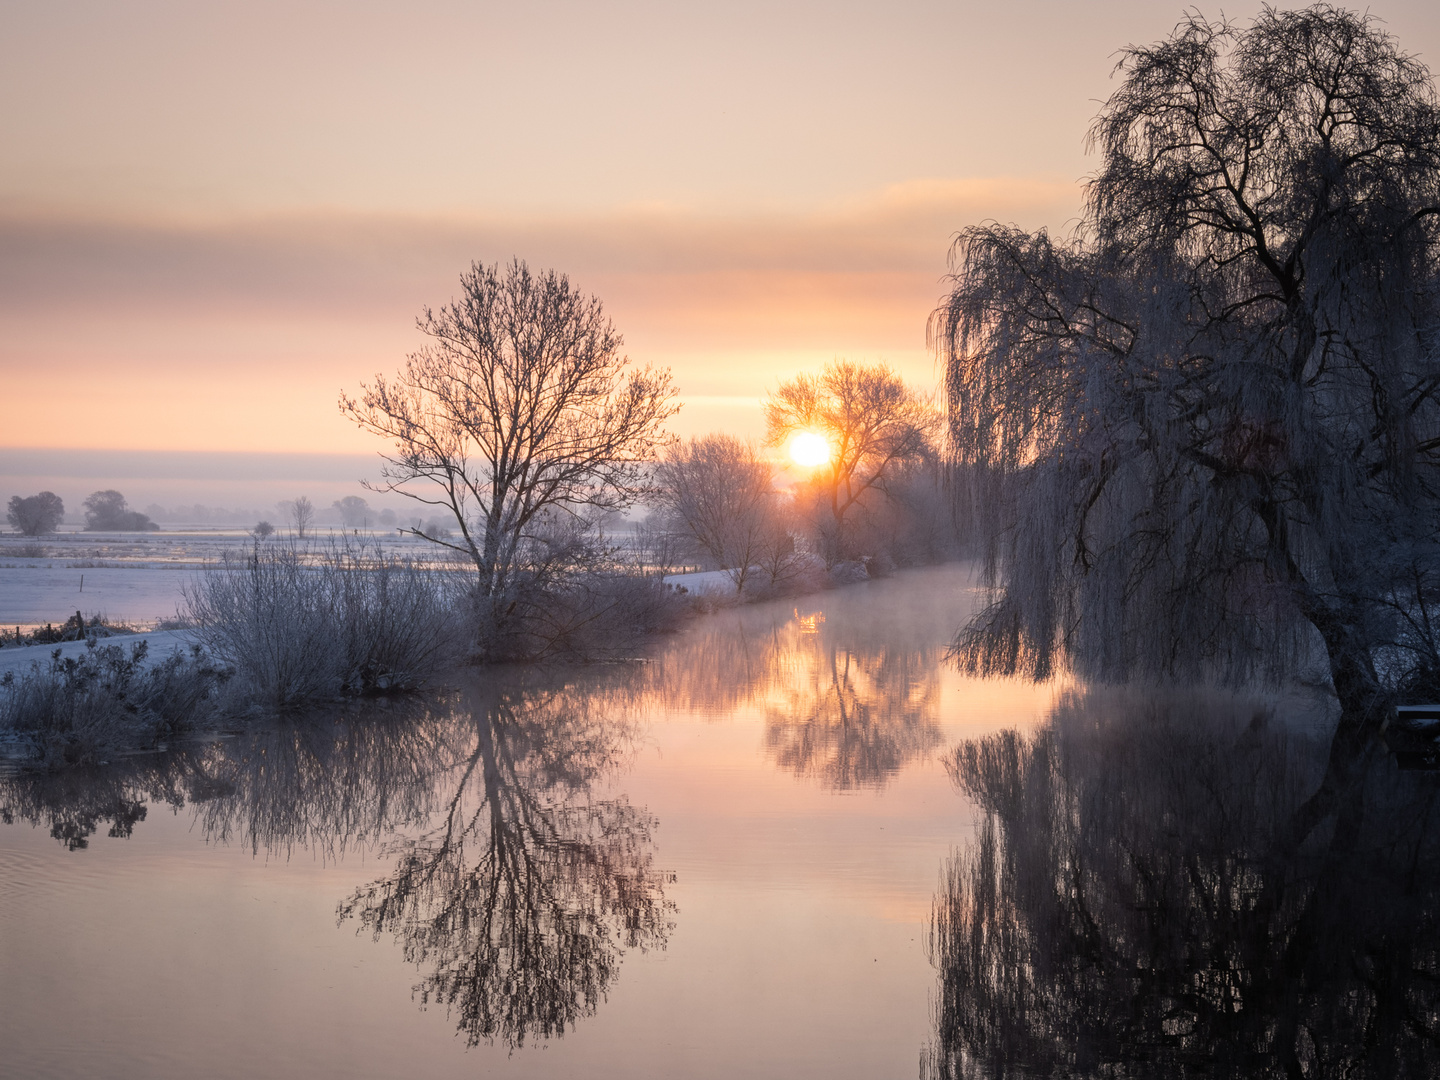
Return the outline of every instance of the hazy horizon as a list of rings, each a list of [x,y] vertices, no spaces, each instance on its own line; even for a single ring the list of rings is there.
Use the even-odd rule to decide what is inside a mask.
[[[336,398],[379,372],[393,372],[420,342],[415,316],[448,300],[471,260],[553,266],[602,299],[636,363],[671,367],[685,407],[672,426],[682,436],[720,429],[751,438],[761,433],[760,398],[781,379],[838,358],[886,362],[922,389],[936,383],[924,325],[943,293],[948,248],[957,229],[989,219],[1061,230],[1080,212],[1086,127],[1112,83],[1116,49],[1168,34],[1183,7],[1132,1],[1082,9],[1062,3],[736,6],[724,10],[623,4],[515,10],[503,5],[258,6],[224,12],[153,3],[12,9],[0,18],[0,84],[11,106],[0,119],[0,363],[6,390],[0,445],[7,494],[23,491],[14,448],[374,454],[381,446],[340,415]],[[1410,0],[1372,9],[1407,50],[1440,64],[1440,9]]]

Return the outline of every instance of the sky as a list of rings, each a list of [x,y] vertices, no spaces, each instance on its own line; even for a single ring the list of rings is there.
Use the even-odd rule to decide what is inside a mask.
[[[949,246],[958,229],[990,219],[1062,231],[1077,216],[1088,171],[1084,131],[1109,92],[1118,48],[1162,38],[1182,14],[1179,2],[637,3],[181,3],[0,0],[0,455],[15,448],[166,453],[372,454],[380,445],[340,415],[335,400],[378,372],[393,373],[420,343],[415,316],[450,299],[471,260],[556,268],[603,301],[635,362],[671,368],[684,402],[676,432],[761,434],[759,399],[781,379],[836,358],[887,362],[927,392],[937,380],[924,326],[943,293]],[[1401,0],[1370,8],[1409,52],[1440,66],[1440,4]],[[0,475],[33,477],[34,455],[14,455]],[[101,476],[106,458],[98,452],[84,467]]]

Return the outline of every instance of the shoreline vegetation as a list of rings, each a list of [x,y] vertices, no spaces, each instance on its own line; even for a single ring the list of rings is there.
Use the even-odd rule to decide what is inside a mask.
[[[442,691],[468,668],[518,663],[572,666],[632,661],[655,641],[690,619],[740,604],[810,594],[887,575],[896,568],[889,558],[838,562],[828,568],[820,557],[795,552],[781,568],[751,568],[742,590],[730,587],[734,571],[672,576],[641,564],[596,533],[551,542],[549,563],[539,562],[511,588],[506,605],[478,604],[464,564],[395,555],[370,542],[254,543],[191,579],[173,627],[184,627],[190,644],[166,656],[151,656],[147,640],[125,641],[135,631],[76,613],[66,623],[27,635],[30,645],[85,641],[84,653],[54,651],[46,660],[0,676],[0,762],[43,771],[97,765],[126,754],[164,748],[175,740],[287,717],[303,718],[341,701]],[[666,583],[666,576],[705,581],[724,578],[717,590]]]
[[[462,297],[417,320],[426,342],[393,377],[378,376],[338,402],[342,414],[389,444],[370,490],[411,500],[426,515],[397,530],[429,550],[418,557],[355,538],[307,544],[316,508],[303,494],[284,504],[292,538],[274,542],[272,523],[259,521],[249,543],[188,583],[179,617],[193,643],[188,651],[149,661],[146,644],[102,646],[80,612],[57,633],[88,646],[0,679],[0,745],[47,769],[92,763],[209,727],[293,714],[338,700],[417,692],[436,686],[462,666],[519,663],[577,664],[627,660],[683,619],[728,604],[817,591],[956,556],[962,544],[936,441],[942,419],[932,402],[884,365],[833,360],[821,374],[782,382],[766,400],[767,442],[807,471],[791,490],[781,490],[778,466],[755,445],[718,433],[681,443],[665,427],[681,405],[668,370],[632,365],[602,304],[553,270],[533,271],[518,258],[506,265],[474,263],[461,277]],[[87,529],[152,529],[117,490],[87,498]],[[51,530],[64,514],[59,499],[45,491],[12,507],[10,522],[27,534]],[[637,504],[651,510],[625,543],[605,531]],[[672,580],[675,568],[694,565],[710,568],[694,591]],[[365,512],[359,496],[335,505],[349,520]]]

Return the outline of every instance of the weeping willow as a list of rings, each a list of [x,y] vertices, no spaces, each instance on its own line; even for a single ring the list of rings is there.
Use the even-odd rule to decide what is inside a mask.
[[[1366,16],[1323,4],[1298,11],[1265,10],[1248,26],[1189,15],[1164,42],[1122,51],[1119,87],[1099,113],[1088,139],[1100,159],[1078,228],[1063,239],[990,223],[962,231],[952,253],[952,293],[931,319],[930,335],[944,362],[953,465],[986,542],[990,606],[959,635],[954,651],[971,670],[1047,676],[1062,667],[1093,678],[1280,679],[1318,661],[1341,703],[1341,732],[1371,732],[1396,694],[1440,692],[1440,657],[1433,631],[1440,567],[1440,114],[1430,73]]]

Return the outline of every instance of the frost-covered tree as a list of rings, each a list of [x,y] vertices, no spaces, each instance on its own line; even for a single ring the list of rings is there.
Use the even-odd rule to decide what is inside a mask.
[[[276,507],[286,519],[292,524],[297,538],[304,539],[311,528],[315,518],[315,508],[313,503],[307,496],[301,495],[292,500],[282,500]]]
[[[442,510],[459,534],[450,539],[412,527],[414,534],[463,554],[474,563],[481,597],[503,597],[532,532],[555,513],[624,508],[644,488],[645,467],[664,443],[663,422],[677,410],[669,372],[650,368],[632,369],[621,350],[622,340],[597,299],[578,291],[565,276],[551,271],[534,273],[520,260],[505,267],[475,265],[461,277],[462,295],[436,312],[427,308],[417,325],[429,343],[411,356],[395,379],[379,376],[355,399],[341,395],[341,410],[363,428],[393,442],[375,490],[396,493]]]
[[[944,359],[953,450],[989,534],[994,603],[959,638],[958,653],[975,669],[1045,675],[1062,662],[1098,677],[1285,674],[1307,659],[1322,657],[1342,709],[1336,755],[1352,756],[1398,692],[1440,692],[1440,656],[1434,631],[1440,576],[1440,115],[1430,74],[1367,17],[1324,4],[1294,12],[1265,8],[1248,28],[1189,15],[1166,41],[1122,51],[1120,87],[1101,110],[1089,137],[1102,158],[1080,227],[1070,240],[993,225],[964,230],[953,253],[954,290],[930,328]]]
[[[777,531],[776,494],[773,488],[773,467],[757,455],[754,447],[731,436],[716,433],[668,448],[656,470],[657,503],[677,527],[695,541],[721,569],[728,570],[738,592],[743,590],[752,566],[761,561],[768,544],[774,543]]]
[[[354,495],[349,495],[332,503],[332,508],[340,514],[343,524],[347,527],[358,527],[367,525],[370,519],[375,516],[367,501],[362,497]]]

